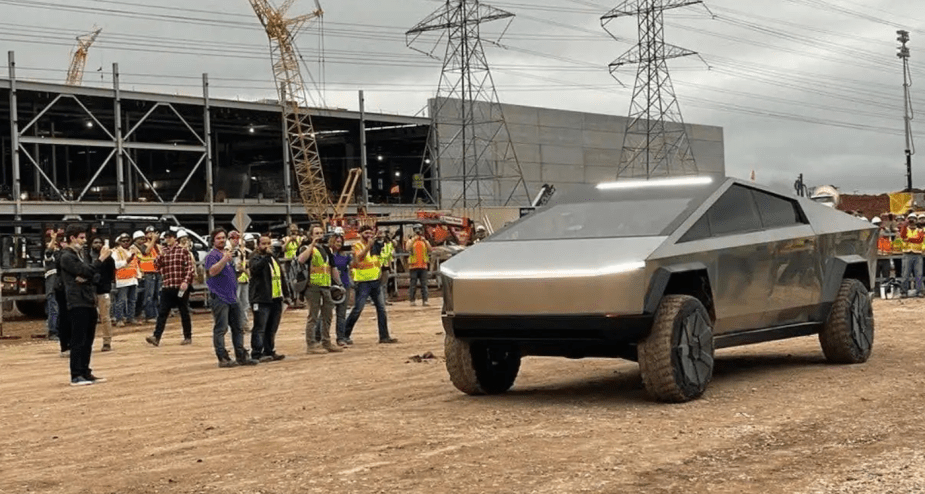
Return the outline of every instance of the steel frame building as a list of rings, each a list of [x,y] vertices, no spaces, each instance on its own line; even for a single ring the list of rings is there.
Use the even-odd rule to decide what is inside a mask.
[[[113,88],[82,87],[17,80],[13,52],[9,54],[9,77],[0,81],[0,215],[17,220],[60,221],[66,217],[109,218],[121,215],[144,216],[170,215],[202,227],[228,224],[241,207],[258,222],[303,221],[307,216],[294,187],[282,110],[278,102],[247,102],[210,98],[208,75],[203,75],[203,97],[178,96],[122,90],[117,63],[113,65]],[[424,157],[430,118],[366,113],[343,110],[315,109],[311,110],[329,189],[335,201],[351,168],[367,165],[363,155],[372,155],[368,165],[368,184],[373,205],[365,205],[370,213],[383,213],[412,208],[412,181]]]

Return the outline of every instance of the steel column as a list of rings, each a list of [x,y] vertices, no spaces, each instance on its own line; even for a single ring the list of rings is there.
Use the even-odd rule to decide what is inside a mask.
[[[360,162],[362,174],[361,176],[362,186],[362,203],[364,208],[368,210],[369,204],[368,186],[367,163],[366,128],[365,125],[365,103],[364,90],[359,91],[359,104],[360,116],[359,121],[360,129],[359,133],[360,145]]]
[[[203,78],[204,112],[204,136],[206,165],[207,185],[207,198],[209,206],[209,218],[208,216],[209,232],[213,231],[215,227],[214,208],[213,175],[212,145],[211,132],[209,86],[208,74],[204,73]]]
[[[290,155],[290,151],[288,129],[288,122],[286,116],[285,102],[287,98],[286,87],[280,87],[281,99],[280,103],[281,107],[281,116],[283,137],[282,141],[283,151],[283,175],[285,192],[286,206],[286,221],[287,225],[292,224],[292,207]]]
[[[119,73],[119,68],[118,63],[113,63],[114,108],[116,153],[116,165],[117,187],[118,201],[120,205],[120,213],[124,213],[125,209],[125,180],[124,173],[122,123],[121,116],[121,99]]]
[[[18,105],[16,86],[15,59],[15,51],[8,51],[8,62],[10,85],[10,108],[11,142],[12,174],[13,184],[13,198],[15,202],[15,221],[21,221],[22,202],[21,197],[21,184],[20,169],[19,150]],[[21,227],[17,225],[16,230],[17,235],[21,233]]]

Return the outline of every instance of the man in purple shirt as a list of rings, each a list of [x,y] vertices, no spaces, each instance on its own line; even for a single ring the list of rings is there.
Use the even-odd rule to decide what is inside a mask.
[[[217,228],[211,232],[213,247],[205,259],[204,266],[207,272],[207,285],[211,293],[210,297],[211,307],[214,319],[213,340],[216,355],[219,361],[219,367],[234,367],[238,365],[256,365],[258,361],[250,358],[244,346],[241,311],[238,303],[237,290],[237,280],[232,260],[232,253],[225,249],[227,236],[224,228]],[[225,346],[225,335],[230,325],[232,335],[232,343],[235,352],[236,360],[231,360]]]

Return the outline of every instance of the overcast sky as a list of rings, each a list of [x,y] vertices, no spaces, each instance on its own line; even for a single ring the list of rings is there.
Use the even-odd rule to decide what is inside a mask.
[[[909,30],[913,81],[925,80],[925,48],[925,15],[920,0],[710,0],[704,5],[670,10],[666,15],[666,41],[700,53],[705,61],[692,57],[671,61],[671,72],[685,122],[724,127],[727,174],[747,178],[753,169],[760,182],[789,188],[800,172],[810,184],[834,184],[846,192],[883,192],[903,189],[905,182],[901,61],[896,56],[896,29]],[[246,0],[0,0],[0,48],[16,51],[18,77],[63,83],[75,36],[97,25],[104,30],[90,52],[84,84],[111,87],[112,63],[119,62],[123,88],[201,96],[201,73],[210,73],[213,96],[234,99],[275,98],[267,39]],[[636,21],[632,18],[613,20],[607,27],[621,40],[617,41],[602,29],[599,17],[622,2],[597,0],[513,0],[488,3],[517,15],[512,22],[498,21],[485,26],[483,38],[494,40],[504,30],[501,46],[485,44],[499,96],[502,102],[623,115],[627,114],[636,67],[624,67],[618,74],[624,89],[610,75],[606,66],[636,42]],[[357,90],[365,89],[368,111],[418,114],[435,91],[442,64],[406,47],[404,33],[443,4],[436,0],[321,0],[325,20],[313,22],[299,37],[299,48],[326,106],[357,110]],[[913,156],[915,186],[925,188],[925,118],[912,124],[924,156]],[[313,0],[296,0],[291,15],[313,11]],[[925,109],[917,83],[912,88],[915,109]],[[428,52],[431,36],[415,46]]]

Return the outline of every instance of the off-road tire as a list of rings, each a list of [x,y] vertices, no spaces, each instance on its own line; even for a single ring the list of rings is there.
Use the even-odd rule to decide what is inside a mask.
[[[829,315],[819,334],[819,339],[824,355],[829,362],[841,364],[853,364],[866,362],[871,354],[874,340],[874,322],[871,302],[866,288],[859,280],[846,279],[842,283]]]
[[[471,343],[460,340],[451,335],[447,334],[445,338],[445,344],[446,366],[452,382],[457,389],[469,395],[502,394],[511,388],[518,373],[521,361],[521,356],[517,348],[493,346],[476,342]]]
[[[714,352],[713,329],[708,312],[698,299],[685,295],[667,295],[661,300],[649,335],[638,343],[638,360],[645,390],[657,401],[670,402],[685,402],[701,396],[712,378]]]

